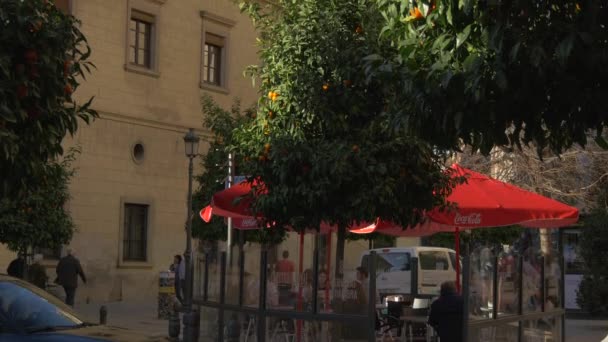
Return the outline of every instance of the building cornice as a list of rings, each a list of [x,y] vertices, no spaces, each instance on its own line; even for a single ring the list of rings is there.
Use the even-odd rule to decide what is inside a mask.
[[[233,27],[236,23],[236,21],[217,15],[203,10],[204,11],[200,11],[200,15],[203,20],[206,20],[214,22],[221,25],[229,27]]]
[[[121,114],[102,111],[98,111],[99,119],[131,124],[139,126],[154,128],[162,130],[183,133],[187,132],[191,127],[184,125],[148,119],[138,118],[133,117]],[[194,128],[197,133],[203,138],[208,138],[212,135],[209,129],[199,128]]]

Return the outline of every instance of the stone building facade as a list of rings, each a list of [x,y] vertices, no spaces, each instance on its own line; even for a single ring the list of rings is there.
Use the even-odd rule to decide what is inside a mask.
[[[81,103],[94,96],[94,106],[100,117],[88,127],[83,123],[75,136],[66,138],[65,147],[78,146],[82,151],[75,164],[77,173],[70,186],[72,197],[68,206],[78,230],[69,246],[81,261],[89,281],[77,292],[77,302],[153,298],[158,288],[158,272],[168,269],[174,255],[183,253],[185,246],[185,231],[188,161],[185,156],[183,137],[189,128],[195,128],[202,138],[206,134],[202,129],[201,95],[208,92],[222,106],[229,108],[235,98],[239,97],[244,105],[256,103],[257,93],[250,79],[243,77],[244,67],[256,63],[255,33],[249,18],[241,14],[235,2],[225,0],[56,0],[56,4],[77,17],[92,49],[92,61],[96,67],[75,94]],[[54,279],[54,257],[61,252],[47,251],[45,260],[50,278]],[[0,261],[6,266],[15,255],[5,250],[0,257]],[[199,152],[204,152],[206,145],[202,140]]]
[[[184,252],[188,161],[185,156],[183,137],[189,128],[195,128],[202,138],[207,134],[202,128],[201,94],[208,93],[224,108],[229,108],[236,97],[245,105],[254,104],[258,95],[250,79],[243,77],[244,67],[257,62],[256,34],[249,18],[242,14],[234,2],[227,0],[55,0],[56,4],[79,19],[92,50],[92,61],[96,67],[74,95],[81,103],[94,96],[93,107],[101,116],[89,126],[82,124],[75,136],[66,138],[65,147],[79,146],[81,152],[75,164],[77,173],[70,186],[71,196],[69,208],[77,228],[73,240],[61,251],[44,251],[49,278],[53,280],[58,257],[69,247],[81,261],[89,281],[77,291],[77,302],[153,299],[157,293],[159,272],[168,269],[174,255]],[[348,244],[345,268],[354,270],[368,242],[359,241]],[[292,259],[297,257],[299,238],[293,234],[277,250],[293,250]],[[0,253],[0,265],[7,266],[15,254],[3,249]],[[312,237],[308,236],[304,260],[312,260]],[[397,246],[419,244],[419,239],[399,239]],[[259,248],[248,245],[249,254],[257,255]],[[207,147],[202,140],[199,152],[204,152]]]

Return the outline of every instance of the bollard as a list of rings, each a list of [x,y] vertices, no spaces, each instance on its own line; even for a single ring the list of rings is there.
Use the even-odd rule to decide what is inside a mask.
[[[170,313],[168,329],[168,334],[171,340],[176,341],[178,341],[181,328],[181,325],[179,317],[179,305],[177,301],[175,301],[175,302],[172,309]]]
[[[180,321],[178,312],[174,311],[173,311],[169,319],[168,332],[169,337],[173,340],[177,340],[179,338],[180,330]]]
[[[183,340],[186,342],[199,342],[200,318],[199,311],[193,310],[184,314],[183,317],[184,330],[183,333]]]
[[[99,314],[99,324],[101,325],[105,325],[107,322],[107,309],[105,305],[103,305],[100,307]]]

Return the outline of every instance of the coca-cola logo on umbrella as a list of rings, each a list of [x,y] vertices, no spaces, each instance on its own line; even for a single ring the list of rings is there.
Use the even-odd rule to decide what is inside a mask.
[[[254,218],[243,218],[239,219],[235,218],[234,220],[233,218],[233,224],[236,228],[243,229],[249,229],[256,228],[258,227],[258,223],[256,219]]]
[[[481,224],[482,220],[482,215],[479,213],[472,213],[468,215],[461,215],[457,212],[456,215],[454,219],[454,224],[457,225],[477,225]]]

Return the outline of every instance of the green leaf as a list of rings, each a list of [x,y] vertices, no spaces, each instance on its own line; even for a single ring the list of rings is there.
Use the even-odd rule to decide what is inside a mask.
[[[457,48],[461,46],[468,38],[471,32],[472,24],[471,24],[467,26],[466,25],[465,29],[461,32],[457,34],[456,47]]]
[[[446,19],[449,25],[453,25],[453,21],[452,6],[450,5],[448,5],[446,9]]]
[[[569,58],[574,44],[575,38],[575,34],[571,33],[564,38],[559,44],[556,48],[555,53],[559,63],[562,65],[566,64]]]

